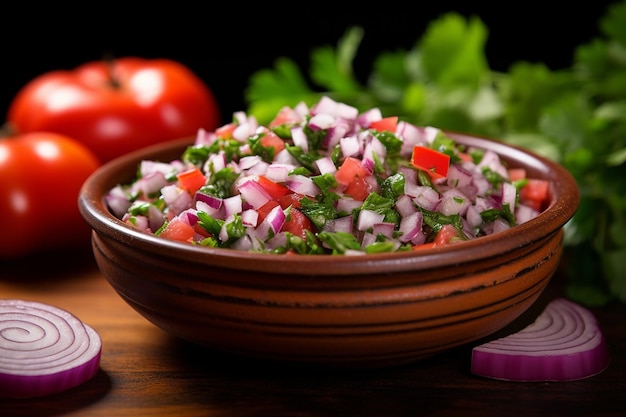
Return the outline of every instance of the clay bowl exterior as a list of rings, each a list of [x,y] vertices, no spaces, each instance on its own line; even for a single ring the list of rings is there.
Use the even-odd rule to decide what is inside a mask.
[[[184,140],[158,145],[126,155],[103,166],[85,182],[79,200],[81,213],[93,230],[92,239],[93,253],[102,274],[125,301],[148,320],[176,337],[213,349],[258,358],[337,367],[375,367],[404,364],[483,338],[505,327],[529,308],[542,292],[557,269],[562,252],[563,226],[574,214],[579,204],[579,191],[573,177],[561,166],[521,149],[486,139],[450,133],[458,142],[495,150],[513,167],[525,167],[532,177],[548,179],[551,183],[551,206],[537,218],[503,232],[445,248],[399,253],[358,256],[252,254],[233,250],[199,247],[155,237],[134,230],[114,217],[105,205],[105,194],[118,183],[126,183],[134,178],[138,162],[143,159],[168,161],[179,157],[192,140]]]

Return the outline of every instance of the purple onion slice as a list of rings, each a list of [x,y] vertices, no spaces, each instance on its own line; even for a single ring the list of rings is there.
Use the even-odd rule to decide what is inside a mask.
[[[0,397],[26,398],[43,396],[64,391],[77,386],[94,377],[99,369],[102,345],[100,336],[95,330],[67,311],[56,307],[37,302],[12,299],[0,300]]]
[[[595,317],[589,310],[575,303],[561,297],[550,302],[533,323],[516,333],[485,343],[473,348],[471,362],[471,372],[476,375],[496,379],[514,381],[567,381],[588,378],[601,372],[608,367],[610,357],[607,342]]]

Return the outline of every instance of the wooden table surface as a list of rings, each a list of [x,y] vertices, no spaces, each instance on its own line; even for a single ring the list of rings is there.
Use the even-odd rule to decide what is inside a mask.
[[[38,301],[66,309],[94,328],[101,336],[103,344],[100,370],[92,380],[65,392],[35,399],[0,399],[0,417],[87,416],[123,417],[128,416],[273,416],[447,416],[593,416],[626,416],[626,304],[592,309],[609,341],[612,357],[609,367],[599,375],[579,381],[565,382],[516,383],[479,378],[469,372],[471,346],[464,346],[412,364],[391,368],[354,371],[302,368],[238,357],[201,348],[174,338],[150,323],[123,302],[102,276],[89,254],[73,254],[70,258],[40,257],[20,262],[0,263],[0,297]],[[555,277],[538,302],[509,328],[520,327],[534,318],[543,304],[562,294],[562,280]]]

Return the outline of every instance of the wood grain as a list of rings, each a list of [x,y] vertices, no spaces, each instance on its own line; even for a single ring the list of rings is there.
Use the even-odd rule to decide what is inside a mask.
[[[0,264],[0,297],[28,299],[46,303],[68,310],[98,331],[103,341],[101,368],[95,378],[74,389],[46,397],[24,400],[0,398],[0,415],[4,417],[37,416],[178,416],[391,416],[395,415],[500,416],[513,413],[517,416],[569,416],[574,415],[613,416],[624,415],[623,396],[626,391],[626,305],[615,305],[593,309],[609,341],[612,359],[608,369],[594,377],[579,381],[555,383],[514,383],[478,378],[469,372],[471,346],[465,346],[416,363],[399,367],[362,371],[338,371],[330,369],[311,369],[283,363],[264,362],[206,350],[174,338],[153,325],[124,303],[100,274],[89,253],[76,255],[71,261],[46,258],[37,259],[40,273],[33,273],[32,261]],[[548,301],[561,294],[562,279],[554,278],[538,302],[524,315],[501,333],[509,332],[528,324]]]

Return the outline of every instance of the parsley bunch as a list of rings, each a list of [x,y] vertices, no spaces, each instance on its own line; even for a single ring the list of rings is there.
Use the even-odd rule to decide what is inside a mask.
[[[309,73],[305,75],[289,57],[278,57],[273,68],[261,70],[251,75],[246,93],[248,112],[265,124],[284,105],[295,106],[298,102],[315,103],[323,94],[361,109],[379,107],[384,115],[395,115],[412,123],[491,137],[528,148],[560,163],[571,172],[579,184],[581,199],[579,210],[566,227],[564,263],[568,277],[568,297],[588,305],[603,305],[614,300],[626,302],[626,251],[626,76],[626,1],[612,5],[599,23],[602,36],[577,48],[570,67],[552,71],[545,64],[522,61],[513,64],[507,72],[496,72],[489,67],[485,52],[488,29],[478,17],[465,18],[455,13],[446,14],[431,22],[410,50],[387,51],[379,54],[365,83],[358,81],[352,66],[364,33],[361,27],[350,27],[335,47],[325,46],[311,50]]]

